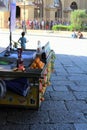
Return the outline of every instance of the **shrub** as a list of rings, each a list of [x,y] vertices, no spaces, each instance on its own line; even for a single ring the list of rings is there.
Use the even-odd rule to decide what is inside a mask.
[[[64,30],[70,30],[70,26],[68,26],[60,24],[61,25],[54,25],[52,28],[52,30],[56,30],[55,31],[59,30],[64,31],[62,30],[66,31]]]
[[[84,10],[73,10],[75,11],[71,12],[71,23],[72,29],[78,30],[82,30],[83,28],[84,19],[86,19],[87,17],[86,11]]]

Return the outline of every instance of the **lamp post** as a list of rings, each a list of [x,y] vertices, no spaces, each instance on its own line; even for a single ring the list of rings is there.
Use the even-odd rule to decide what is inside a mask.
[[[26,32],[26,26],[25,15],[25,0],[23,0],[24,4],[24,20],[23,27],[23,31]]]

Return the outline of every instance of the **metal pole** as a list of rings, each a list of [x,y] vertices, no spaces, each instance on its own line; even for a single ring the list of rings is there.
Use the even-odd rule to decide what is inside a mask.
[[[10,46],[9,48],[11,51],[12,47],[12,38],[11,25],[11,8],[10,11],[10,22],[9,20],[10,24],[9,26],[10,32]]]
[[[43,17],[43,8],[44,4],[43,6],[43,0],[42,1],[42,19]]]
[[[24,1],[24,22],[23,31],[26,32],[26,26],[25,15],[25,0]]]
[[[58,21],[58,14],[59,12],[57,7],[57,9],[57,23]]]
[[[25,0],[24,2],[24,23],[25,21]]]

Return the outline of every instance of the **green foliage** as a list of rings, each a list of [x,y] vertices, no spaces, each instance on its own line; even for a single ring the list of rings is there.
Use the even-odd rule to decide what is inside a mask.
[[[61,25],[54,25],[52,28],[52,30],[58,31],[56,30],[63,30],[61,31],[66,30],[70,30],[70,26],[68,26],[60,24]]]
[[[79,30],[81,30],[83,27],[84,19],[86,19],[87,17],[86,11],[84,10],[73,10],[75,11],[71,12],[71,23],[72,29]]]
[[[70,18],[71,22],[70,20],[71,24],[71,25],[66,26],[68,25],[61,25],[63,24],[58,25],[54,25],[52,28],[52,30],[58,31],[56,30],[63,30],[61,31],[66,30],[70,31],[75,30],[87,30],[87,26],[85,24],[87,20],[87,14],[85,10],[75,10],[71,12],[71,20]]]

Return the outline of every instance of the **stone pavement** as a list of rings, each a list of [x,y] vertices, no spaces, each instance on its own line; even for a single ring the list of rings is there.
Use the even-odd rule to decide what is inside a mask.
[[[52,73],[51,78],[51,85],[47,87],[47,89],[45,95],[45,100],[46,101],[42,102],[41,106],[38,111],[32,110],[9,108],[0,108],[0,130],[87,130],[87,57],[85,56],[78,56],[66,54],[56,54],[55,67],[55,71]]]
[[[87,130],[87,57],[81,56],[76,56],[59,54],[57,56],[56,54],[55,66],[55,70],[53,74],[52,72],[51,79],[51,85],[47,87],[47,90],[45,94],[45,100],[41,105],[41,106],[38,111],[21,109],[14,109],[4,108],[0,108],[0,130]]]

